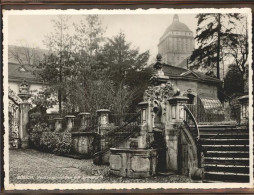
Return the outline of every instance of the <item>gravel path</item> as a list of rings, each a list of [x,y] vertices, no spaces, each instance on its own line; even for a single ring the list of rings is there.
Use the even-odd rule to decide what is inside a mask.
[[[132,179],[117,177],[109,174],[109,166],[98,166],[93,164],[92,159],[85,159],[79,160],[47,153],[40,152],[35,150],[27,149],[29,150],[10,150],[10,183],[16,184],[17,183],[159,183],[179,183],[191,182],[189,178],[179,175],[163,176],[159,176],[143,179]]]

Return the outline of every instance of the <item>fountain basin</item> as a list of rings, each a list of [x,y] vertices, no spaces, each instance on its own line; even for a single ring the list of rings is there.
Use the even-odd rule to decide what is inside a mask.
[[[139,148],[135,149],[129,148],[111,148],[110,151],[111,152],[109,160],[110,164],[110,173],[121,177],[134,178],[144,178],[153,176],[156,174],[157,162],[157,149],[143,149]]]

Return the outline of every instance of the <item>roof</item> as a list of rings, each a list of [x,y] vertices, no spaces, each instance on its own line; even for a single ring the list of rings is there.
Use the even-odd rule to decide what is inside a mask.
[[[187,25],[179,21],[179,19],[177,15],[174,15],[174,19],[172,23],[165,31],[162,37],[168,33],[168,32],[173,31],[181,31],[188,32],[192,32]]]
[[[43,82],[37,79],[33,73],[34,70],[36,70],[33,66],[29,65],[22,65],[14,63],[8,63],[8,77],[9,81],[17,82],[21,82],[21,81],[25,80],[30,83],[43,83]]]
[[[185,79],[198,80],[202,82],[208,82],[217,83],[221,83],[222,81],[216,78],[208,76],[198,71],[195,71],[183,68],[170,65],[166,64],[163,64],[162,70],[163,70],[165,76],[167,76],[170,78],[181,78]]]

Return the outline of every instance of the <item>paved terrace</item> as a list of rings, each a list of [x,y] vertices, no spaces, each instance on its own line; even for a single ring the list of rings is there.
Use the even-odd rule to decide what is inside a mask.
[[[191,182],[189,178],[184,176],[179,175],[163,176],[158,176],[150,178],[142,179],[131,179],[119,177],[114,176],[109,174],[109,166],[98,166],[93,164],[92,159],[85,159],[79,160],[47,153],[45,153],[30,149],[24,150],[18,149],[20,150],[10,150],[10,183],[16,184],[29,183],[184,183]]]

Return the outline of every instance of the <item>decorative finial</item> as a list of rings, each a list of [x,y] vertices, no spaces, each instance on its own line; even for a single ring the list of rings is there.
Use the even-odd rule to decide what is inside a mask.
[[[18,96],[25,102],[27,102],[27,101],[31,96],[31,94],[29,92],[29,85],[24,79],[23,81],[20,85],[19,88],[19,92]]]
[[[157,61],[157,62],[161,62],[162,57],[160,53],[158,53],[156,57]]]
[[[24,94],[29,93],[29,86],[26,80],[22,80],[24,81],[20,84],[19,89],[19,93],[23,93]]]
[[[173,22],[179,22],[179,18],[178,14],[175,14],[173,18]]]

